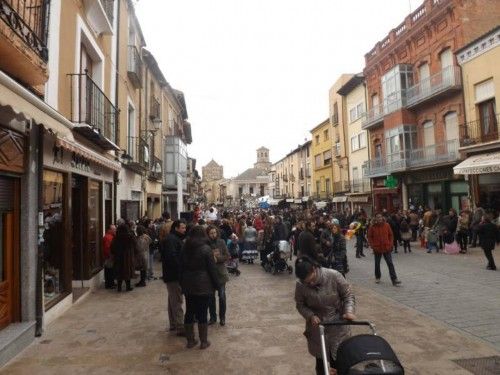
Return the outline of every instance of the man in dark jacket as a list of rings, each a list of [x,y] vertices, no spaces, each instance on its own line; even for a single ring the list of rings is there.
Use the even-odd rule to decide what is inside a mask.
[[[492,223],[490,215],[484,215],[483,219],[478,228],[478,232],[480,243],[480,245],[483,250],[486,257],[488,261],[487,270],[496,270],[496,266],[492,252],[498,239],[498,230],[496,224]]]
[[[168,293],[168,313],[170,326],[169,331],[176,331],[179,336],[184,335],[184,313],[182,307],[183,301],[182,292],[180,284],[180,257],[186,230],[186,224],[184,220],[177,220],[172,223],[172,227],[170,232],[160,243],[160,247],[162,263],[163,279],[166,284]]]

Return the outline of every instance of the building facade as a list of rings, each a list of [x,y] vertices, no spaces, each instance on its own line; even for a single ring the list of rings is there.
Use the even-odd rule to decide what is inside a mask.
[[[295,203],[300,203],[308,200],[311,193],[311,141],[306,141],[304,144],[300,145],[272,166],[272,176],[270,177],[273,185],[269,191],[274,193],[273,198],[284,198],[293,199]]]
[[[482,208],[496,212],[500,211],[500,130],[499,126],[500,96],[500,67],[498,63],[500,59],[500,25],[462,48],[455,54],[462,71],[463,88],[465,104],[465,114],[466,122],[459,126],[460,150],[467,158],[464,162],[454,168],[456,174],[467,176],[473,206]]]
[[[345,127],[346,133],[347,148],[349,175],[349,190],[346,194],[348,203],[352,213],[362,208],[370,215],[372,211],[372,203],[370,179],[365,177],[365,164],[369,157],[367,137],[367,131],[362,129],[361,124],[366,112],[366,88],[363,74],[359,73],[351,77],[336,93],[342,96],[346,111],[346,123]]]
[[[352,78],[353,74],[342,74],[330,89],[329,94],[330,121],[332,132],[332,153],[333,157],[332,161],[333,173],[333,196],[332,200],[335,204],[336,210],[341,211],[347,210],[351,207],[348,202],[346,193],[350,192],[350,185],[349,176],[350,172],[349,163],[349,152],[347,132],[350,120],[348,110],[343,96],[338,93],[338,90]]]
[[[369,52],[365,55],[366,65],[364,71],[367,87],[368,111],[362,126],[369,134],[370,160],[366,168],[366,176],[372,178],[375,211],[385,208],[390,210],[424,206],[446,210],[452,207],[458,210],[465,207],[469,188],[462,176],[453,174],[453,166],[460,160],[458,124],[463,123],[465,118],[460,71],[453,53],[464,45],[496,25],[500,9],[494,1],[476,0],[465,2],[457,0],[425,0],[423,4],[407,17]]]
[[[220,180],[224,178],[223,173],[223,166],[218,164],[212,159],[206,166],[202,167],[202,177],[203,181],[207,181]]]
[[[322,199],[322,200],[331,198],[333,193],[333,163],[332,156],[333,144],[332,139],[333,127],[330,119],[326,119],[311,130],[312,138],[311,142],[312,174],[311,178],[312,182],[312,192],[313,198],[317,200]]]

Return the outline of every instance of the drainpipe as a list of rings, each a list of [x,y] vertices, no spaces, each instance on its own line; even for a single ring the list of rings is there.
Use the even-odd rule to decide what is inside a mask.
[[[118,109],[119,89],[119,83],[120,77],[119,73],[120,59],[120,18],[121,0],[117,0],[116,32],[116,36],[117,40],[116,45],[116,69],[115,76],[116,74],[115,85],[115,105]],[[119,172],[114,171],[113,195],[114,205],[113,216],[113,220],[116,224],[117,219],[118,199],[118,191],[117,186],[119,179]],[[118,126],[115,133],[117,138],[117,144],[120,145],[120,137],[119,126],[120,122],[118,121]],[[119,120],[120,112],[118,113],[117,119]]]
[[[38,185],[37,189],[38,197],[38,238],[36,274],[35,294],[36,298],[36,317],[35,336],[40,337],[43,332],[43,300],[42,275],[43,253],[43,233],[44,229],[43,206],[43,159],[44,131],[42,125],[37,125],[32,127],[32,132],[31,137],[38,136],[37,149],[38,158],[37,163],[37,173]]]

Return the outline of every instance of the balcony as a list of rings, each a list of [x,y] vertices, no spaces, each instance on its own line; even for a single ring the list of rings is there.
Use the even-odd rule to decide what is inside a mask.
[[[459,126],[460,147],[485,146],[495,143],[500,141],[500,114],[495,116],[489,116],[482,119],[463,124]]]
[[[383,104],[380,104],[373,107],[367,112],[366,112],[364,120],[362,122],[362,129],[368,129],[375,126],[383,123],[384,113],[384,109]]]
[[[386,157],[371,160],[366,162],[365,177],[375,177],[384,176],[396,172],[400,172],[451,163],[460,160],[460,155],[458,148],[458,139],[448,141],[432,145],[391,154]]]
[[[134,87],[137,89],[142,87],[142,63],[141,56],[137,48],[132,45],[128,45],[128,59],[127,74]]]
[[[363,179],[355,179],[351,180],[350,184],[351,186],[351,193],[366,193],[371,192],[371,189],[370,180],[366,178],[361,178]]]
[[[91,77],[85,74],[70,74],[71,84],[71,119],[75,124],[75,130],[90,140],[106,150],[110,150],[119,149],[116,145],[116,133],[118,122],[118,111],[109,99],[94,81]]]
[[[333,186],[334,190],[334,194],[335,193],[349,192],[350,188],[350,183],[348,180],[344,180],[342,181],[338,181],[334,182]]]
[[[165,137],[163,166],[163,191],[173,190],[177,190],[178,185],[181,185],[184,192],[187,188],[187,182],[186,178],[187,172],[187,145],[183,142],[181,137],[169,135]]]
[[[431,99],[435,99],[448,92],[454,90],[461,90],[461,76],[459,67],[455,66],[450,66],[437,73],[427,78],[406,90],[406,107],[411,108],[424,103]]]
[[[48,57],[47,41],[49,12],[49,0],[26,0],[22,1],[8,0],[0,0],[0,57],[0,69],[22,82],[31,86],[43,85],[48,79],[47,65]]]
[[[143,137],[133,136],[129,136],[127,139],[127,151],[126,155],[122,158],[126,160],[125,166],[137,173],[141,174],[149,168],[150,157],[149,154],[149,148],[146,141]]]
[[[149,179],[158,180],[158,181],[162,181],[162,160],[159,158],[155,156],[152,161],[149,172]]]
[[[109,35],[113,34],[114,6],[114,0],[84,0],[85,9],[88,22],[91,24],[93,30],[95,30],[99,34]]]

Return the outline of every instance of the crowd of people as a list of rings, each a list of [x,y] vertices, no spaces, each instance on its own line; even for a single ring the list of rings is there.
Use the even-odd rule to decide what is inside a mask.
[[[213,207],[204,212],[196,208],[188,222],[182,219],[172,220],[166,211],[158,220],[143,218],[137,222],[121,220],[110,226],[103,240],[105,287],[120,292],[125,282],[125,291],[132,291],[131,279],[140,276],[134,287],[145,287],[149,281],[154,279],[154,263],[157,258],[161,263],[162,279],[166,285],[168,298],[168,330],[186,338],[188,348],[194,348],[199,342],[201,350],[209,347],[208,327],[219,322],[220,326],[225,326],[227,306],[226,285],[238,262],[254,263],[259,260],[264,270],[284,241],[296,256],[295,273],[297,280],[295,295],[297,310],[306,320],[306,333],[310,353],[316,357],[318,374],[322,365],[318,344],[317,326],[324,319],[354,319],[355,298],[346,277],[349,271],[347,244],[352,242],[356,258],[366,257],[366,249],[370,248],[374,255],[376,284],[381,282],[381,264],[382,257],[387,265],[391,282],[396,287],[401,285],[392,260],[392,254],[402,251],[410,254],[415,243],[428,252],[465,253],[477,245],[481,246],[487,259],[487,269],[496,270],[492,252],[499,240],[499,217],[478,207],[472,212],[466,210],[458,214],[453,208],[446,212],[423,208],[389,213],[384,210],[370,218],[362,208],[353,213],[324,208],[282,209],[220,210]],[[330,365],[335,368],[334,348],[349,334],[349,328],[337,328],[327,331],[330,351]],[[333,294],[335,301],[323,301]],[[197,323],[199,341],[194,335]]]

